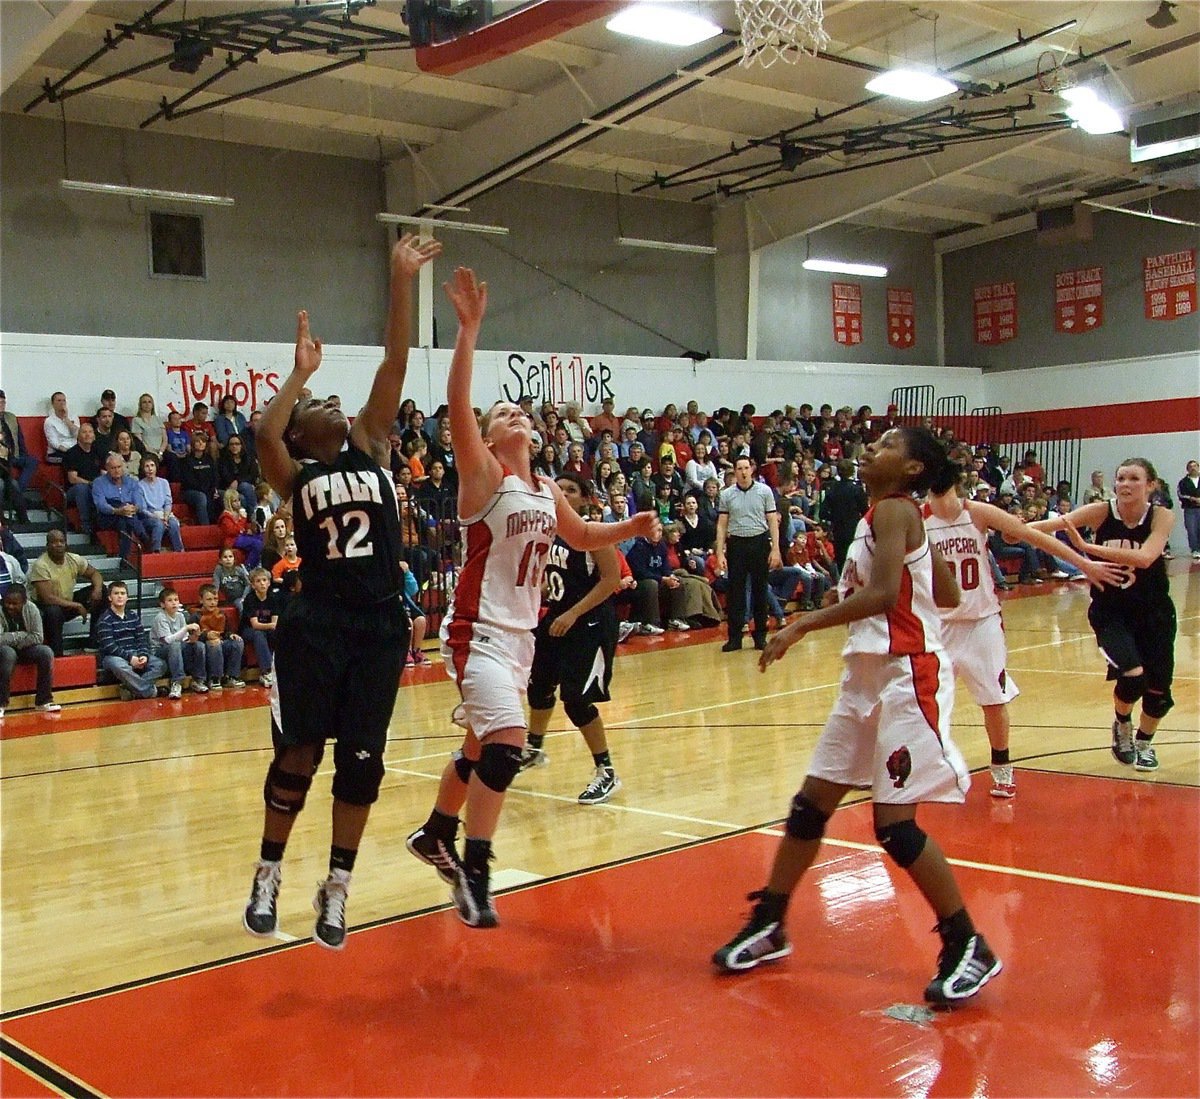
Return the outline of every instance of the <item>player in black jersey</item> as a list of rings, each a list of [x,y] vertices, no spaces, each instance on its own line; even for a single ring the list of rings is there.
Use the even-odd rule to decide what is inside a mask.
[[[530,709],[529,727],[520,769],[544,765],[549,760],[542,746],[555,703],[555,688],[559,688],[567,717],[580,730],[594,758],[594,776],[577,800],[582,804],[598,804],[606,801],[622,787],[611,760],[604,725],[595,703],[610,701],[609,689],[617,640],[617,620],[612,598],[620,579],[619,561],[612,545],[588,552],[577,551],[557,537],[547,560],[543,575],[545,613],[535,632],[535,647],[527,693]],[[591,486],[578,474],[563,472],[556,480],[568,502],[582,516],[591,502]]]
[[[1175,520],[1174,512],[1151,503],[1150,497],[1158,478],[1152,463],[1143,458],[1129,458],[1117,468],[1114,484],[1115,500],[1088,504],[1031,525],[1046,532],[1065,528],[1078,550],[1125,567],[1126,580],[1117,587],[1093,588],[1088,618],[1109,668],[1108,678],[1115,680],[1112,749],[1115,759],[1140,771],[1154,771],[1159,765],[1151,741],[1159,723],[1171,708],[1176,614],[1170,595],[1163,554]],[[1141,710],[1136,738],[1133,733],[1132,708],[1140,698]],[[1083,540],[1078,527],[1094,529],[1094,544]]]
[[[384,772],[383,754],[408,642],[409,623],[402,605],[401,544],[397,506],[388,466],[388,432],[399,403],[407,368],[413,275],[442,251],[440,244],[404,236],[392,249],[385,355],[365,405],[351,428],[343,412],[329,402],[297,399],[322,361],[321,343],[310,336],[307,312],[299,312],[294,369],[269,405],[257,433],[258,457],[267,480],[283,500],[290,497],[295,537],[301,557],[301,592],[287,603],[277,627],[271,707],[275,753],[264,783],[265,819],[259,860],[243,922],[249,932],[267,937],[276,931],[281,859],[295,819],[302,809],[328,739],[334,739],[333,821],[328,878],[317,888],[314,939],[326,948],[342,949],[346,933],[345,909],[348,887],[361,837]]]

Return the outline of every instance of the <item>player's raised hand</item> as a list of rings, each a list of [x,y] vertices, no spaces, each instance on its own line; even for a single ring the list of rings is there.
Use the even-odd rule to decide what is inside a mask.
[[[300,310],[297,319],[297,337],[295,351],[295,370],[306,378],[312,375],[319,368],[322,358],[322,345],[319,339],[314,340],[310,333],[307,310]]]
[[[477,328],[481,323],[487,306],[487,282],[477,282],[473,271],[468,268],[460,267],[455,269],[453,279],[443,284],[444,290],[455,308],[460,324],[465,327],[469,326]]]
[[[393,246],[391,255],[392,273],[411,277],[415,275],[420,268],[442,253],[443,247],[441,242],[433,240],[420,241],[416,234],[405,233]]]
[[[638,535],[653,543],[657,543],[662,537],[662,522],[656,511],[641,511],[631,517],[631,521],[637,530]]]

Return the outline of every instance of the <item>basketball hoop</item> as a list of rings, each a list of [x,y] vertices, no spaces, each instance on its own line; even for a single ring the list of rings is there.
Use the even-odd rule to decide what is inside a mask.
[[[823,29],[823,0],[736,0],[736,8],[742,32],[743,54],[740,64],[745,68],[759,62],[765,69],[780,60],[793,64],[801,53],[815,56],[831,41]]]

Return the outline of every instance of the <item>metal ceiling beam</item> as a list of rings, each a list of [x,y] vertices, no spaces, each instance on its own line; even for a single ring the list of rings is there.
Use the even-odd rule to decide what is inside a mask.
[[[985,225],[991,224],[996,218],[978,211],[920,202],[905,198],[893,200],[884,204],[883,209],[914,216],[958,223]]]
[[[63,37],[76,23],[85,18],[92,0],[44,0],[40,3],[0,3],[0,93],[6,91],[22,77],[46,50]]]

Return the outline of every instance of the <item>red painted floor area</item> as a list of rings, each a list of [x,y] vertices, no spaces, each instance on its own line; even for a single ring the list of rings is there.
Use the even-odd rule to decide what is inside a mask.
[[[889,867],[879,853],[830,845],[791,903],[792,958],[743,975],[717,976],[707,956],[739,927],[746,906],[741,893],[761,884],[777,840],[761,833],[744,834],[501,895],[501,928],[477,932],[444,910],[355,933],[341,955],[307,944],[7,1021],[2,1031],[97,1090],[111,1096],[324,1095],[639,1095],[726,1096],[825,1095],[1195,1095],[1200,1021],[1195,855],[1200,828],[1196,791],[1102,780],[1022,773],[1011,820],[997,819],[981,782],[967,806],[922,815],[949,855],[1189,894],[1174,900],[971,868],[956,870],[974,918],[1005,962],[1005,971],[969,1005],[920,1025],[883,1014],[896,1004],[916,1004],[936,964],[932,917],[904,874]],[[830,836],[870,840],[868,804],[838,813]],[[231,885],[230,920],[236,919],[240,891]]]

